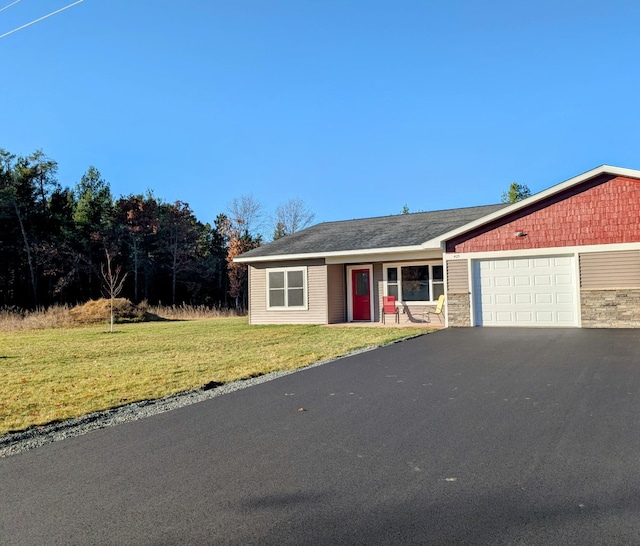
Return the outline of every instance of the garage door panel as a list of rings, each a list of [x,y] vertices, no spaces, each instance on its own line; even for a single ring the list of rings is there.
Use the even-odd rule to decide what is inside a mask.
[[[554,300],[554,295],[550,293],[543,293],[539,294],[535,294],[535,303],[538,304],[553,304]]]
[[[555,257],[553,263],[554,261],[554,266],[567,267],[573,267],[573,258],[571,257]]]
[[[561,311],[557,313],[557,322],[561,325],[573,326],[575,321],[575,314],[571,312],[563,312]]]
[[[493,278],[484,278],[480,280],[480,286],[483,288],[488,288],[493,286]]]
[[[554,317],[554,313],[551,311],[537,311],[535,315],[536,317],[536,322],[552,322]]]
[[[482,315],[482,319],[484,323],[491,323],[495,322],[495,317],[494,313],[490,312],[483,312]]]
[[[534,278],[534,285],[537,286],[551,286],[552,284],[552,276],[550,275],[535,275]]]
[[[515,313],[515,317],[516,321],[519,325],[530,325],[533,321],[533,316],[531,312],[525,311],[520,311]]]
[[[495,298],[493,295],[489,294],[483,294],[481,298],[481,302],[483,306],[485,308],[490,305],[495,303]]]
[[[556,300],[558,304],[574,304],[575,302],[575,298],[573,294],[571,293],[560,293],[556,295]]]
[[[494,278],[494,285],[497,287],[510,287],[512,284],[512,279],[511,277],[503,276],[497,276],[495,277]]]
[[[557,274],[559,275],[555,275],[555,284],[558,285],[573,285],[573,279],[571,275],[565,274]]]
[[[578,326],[578,316],[574,256],[552,256],[510,259],[486,260],[474,262],[474,299],[476,325],[513,326]]]

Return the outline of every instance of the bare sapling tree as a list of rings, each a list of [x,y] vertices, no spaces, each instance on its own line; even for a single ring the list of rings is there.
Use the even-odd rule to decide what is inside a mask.
[[[228,215],[221,219],[220,226],[221,232],[226,239],[228,249],[226,258],[228,266],[229,294],[235,301],[236,310],[246,309],[246,299],[248,292],[248,265],[234,262],[234,258],[241,254],[259,246],[262,241],[262,235],[257,231],[264,223],[263,205],[250,194],[234,199],[228,206]]]
[[[278,205],[275,212],[274,222],[275,226],[273,239],[276,240],[284,236],[292,234],[309,226],[315,220],[315,214],[300,198],[293,198]]]
[[[121,274],[121,266],[118,265],[114,270],[112,267],[112,257],[108,249],[105,249],[106,261],[106,269],[104,264],[101,265],[101,274],[103,282],[103,293],[105,297],[110,299],[110,332],[114,333],[114,301],[122,291],[127,275],[127,273]]]
[[[265,220],[264,208],[261,202],[254,197],[253,194],[244,194],[239,198],[235,198],[227,206],[227,213],[228,217],[232,223],[242,226],[242,231],[255,237],[264,226]]]

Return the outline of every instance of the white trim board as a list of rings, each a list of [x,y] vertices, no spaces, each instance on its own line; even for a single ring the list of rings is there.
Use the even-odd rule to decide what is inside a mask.
[[[640,242],[635,242],[631,243],[624,243],[593,245],[562,247],[552,247],[536,248],[501,251],[490,251],[461,253],[443,253],[443,261],[462,259],[470,259],[474,260],[479,259],[501,258],[554,255],[565,254],[594,253],[612,251],[640,250]]]
[[[375,257],[375,261],[380,261],[382,257],[407,253],[419,253],[424,254],[425,248],[421,245],[414,245],[410,246],[363,249],[343,251],[318,252],[310,253],[288,254],[253,257],[242,258],[238,257],[233,260],[239,263],[252,263],[278,261],[302,260],[324,258],[326,259],[335,258],[331,263],[345,263],[345,258],[351,257],[360,261],[366,261],[367,256]],[[432,250],[440,250],[439,246],[432,248]],[[339,261],[338,258],[344,258]]]

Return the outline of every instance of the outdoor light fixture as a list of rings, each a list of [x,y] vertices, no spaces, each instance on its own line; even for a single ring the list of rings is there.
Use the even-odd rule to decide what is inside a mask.
[[[518,231],[514,233],[515,238],[516,237],[526,237],[527,235],[528,234],[521,231]]]

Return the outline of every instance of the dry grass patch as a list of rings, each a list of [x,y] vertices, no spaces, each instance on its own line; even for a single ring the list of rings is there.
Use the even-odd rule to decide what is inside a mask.
[[[0,330],[5,332],[21,330],[30,330],[52,328],[59,328],[70,327],[74,325],[74,321],[70,313],[70,308],[67,306],[54,306],[49,308],[32,311],[27,311],[13,308],[7,309],[0,309]]]
[[[65,305],[52,306],[48,308],[32,310],[26,310],[14,308],[0,309],[0,331],[9,332],[20,330],[29,330],[55,328],[66,328],[82,325],[103,323],[108,325],[110,321],[110,300],[106,299],[89,300],[85,303],[71,308]],[[115,298],[114,303],[114,311],[115,321],[119,323],[161,320],[193,320],[209,318],[221,318],[238,317],[237,310],[220,307],[197,306],[184,304],[176,306],[149,305],[145,302],[136,305],[123,298]]]
[[[153,399],[203,386],[210,382],[226,382],[259,375],[277,370],[290,370],[346,354],[360,348],[379,345],[424,332],[420,329],[396,328],[331,328],[319,326],[248,326],[246,318],[233,318],[170,322],[119,324],[117,333],[109,334],[106,325],[3,333],[3,341],[0,351],[0,364],[3,380],[0,384],[0,434],[146,399]]]
[[[213,306],[180,304],[182,305],[164,306],[161,305],[144,307],[148,314],[170,320],[187,320],[216,318],[225,318],[238,317],[239,313],[234,309]]]

